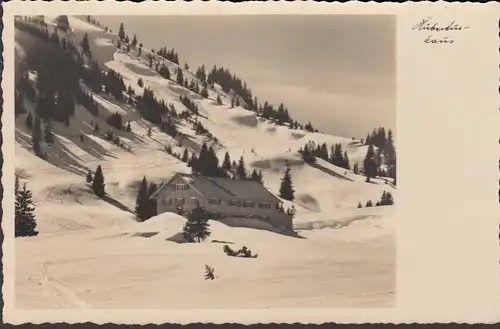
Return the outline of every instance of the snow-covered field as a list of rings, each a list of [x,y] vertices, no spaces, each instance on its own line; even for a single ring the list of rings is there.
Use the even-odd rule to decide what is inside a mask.
[[[389,307],[393,305],[395,275],[394,207],[379,207],[356,209],[358,202],[379,201],[384,190],[395,194],[395,188],[379,179],[366,184],[363,177],[320,160],[314,167],[304,163],[296,151],[309,141],[342,144],[352,162],[362,162],[368,147],[348,138],[290,129],[257,119],[254,113],[239,107],[231,109],[229,96],[222,95],[223,105],[215,105],[216,92],[210,91],[210,99],[203,99],[174,82],[160,77],[142,60],[118,50],[106,66],[118,72],[137,93],[143,93],[137,82],[139,77],[159,97],[183,110],[179,94],[189,95],[197,103],[203,117],[198,120],[224,144],[217,151],[221,161],[226,150],[235,161],[242,155],[249,169],[262,170],[266,187],[277,195],[286,160],[290,163],[296,198],[294,205],[297,210],[294,226],[302,238],[290,237],[259,229],[231,227],[216,221],[210,221],[212,234],[205,242],[198,244],[177,243],[174,238],[181,230],[185,219],[174,214],[161,214],[143,223],[136,223],[133,212],[138,185],[143,176],[157,182],[168,179],[176,172],[191,172],[186,164],[166,153],[164,145],[171,144],[175,152],[198,150],[205,139],[192,131],[190,124],[179,127],[186,137],[176,141],[142,118],[133,108],[105,96],[94,96],[102,113],[97,120],[84,108],[78,107],[69,127],[54,123],[55,145],[45,147],[48,153],[47,162],[32,154],[29,131],[25,127],[23,114],[16,119],[16,172],[32,191],[35,200],[39,237],[16,238],[16,307],[35,309],[70,308],[157,308],[274,308],[297,307]],[[122,132],[120,137],[132,150],[122,149],[92,133],[91,121],[98,120],[101,127],[106,127],[105,117],[114,112],[121,112],[125,121],[131,120],[132,133]],[[102,165],[109,199],[101,200],[94,196],[85,180],[86,171],[93,170]],[[100,31],[100,37],[94,41],[94,46],[110,47],[111,41],[97,28],[72,16],[70,23],[74,31]],[[260,256],[255,259],[228,257],[221,251],[224,243],[238,249],[244,245]],[[212,281],[203,279],[205,264],[214,267],[217,278]],[[84,135],[86,141],[80,142],[80,134]],[[146,134],[150,127],[152,131],[151,138]],[[26,108],[35,106],[26,101]]]

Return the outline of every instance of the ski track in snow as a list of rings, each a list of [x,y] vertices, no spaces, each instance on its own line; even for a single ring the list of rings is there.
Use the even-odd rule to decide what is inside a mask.
[[[90,308],[88,304],[77,296],[69,288],[65,287],[50,277],[47,271],[47,264],[43,263],[41,266],[41,273],[42,279],[41,281],[43,289],[48,290],[50,295],[54,296],[56,298],[62,299],[64,305],[69,304],[70,308],[78,308],[85,309]]]
[[[103,95],[94,96],[102,114],[97,119],[79,105],[69,127],[56,123],[53,128],[57,139],[47,161],[36,158],[29,147],[30,133],[24,126],[24,114],[16,118],[16,172],[32,191],[35,200],[39,237],[16,239],[16,299],[21,308],[123,308],[198,307],[202,308],[331,307],[384,307],[392,305],[395,281],[394,220],[393,206],[356,209],[358,203],[377,202],[384,191],[397,192],[391,183],[378,178],[368,185],[363,177],[319,159],[314,166],[305,164],[296,151],[309,141],[331,145],[341,142],[352,163],[362,163],[367,147],[348,138],[290,129],[266,122],[240,107],[230,108],[230,98],[215,85],[225,104],[215,105],[217,93],[210,89],[208,99],[201,99],[174,82],[165,80],[149,70],[145,60],[117,51],[105,66],[119,72],[138,95],[144,90],[136,84],[139,77],[165,102],[175,104],[179,114],[184,108],[179,99],[180,92],[194,99],[204,117],[197,118],[224,146],[215,148],[221,162],[226,151],[236,161],[243,155],[248,170],[262,170],[266,187],[277,196],[285,161],[289,161],[296,191],[294,205],[298,211],[293,225],[303,239],[287,237],[255,228],[231,227],[211,220],[212,237],[201,244],[179,244],[169,240],[182,230],[183,219],[174,214],[163,214],[138,224],[132,213],[138,186],[144,175],[151,181],[160,182],[169,178],[176,172],[190,173],[188,166],[163,151],[166,144],[181,154],[185,148],[198,151],[206,137],[194,134],[190,125],[182,121],[178,129],[187,135],[181,140],[174,140],[140,117],[136,111]],[[102,131],[106,131],[105,117],[114,112],[122,113],[125,122],[131,121],[132,133],[119,132],[120,139],[132,148],[131,153],[92,133],[90,122],[98,120]],[[96,199],[85,180],[86,170],[96,170],[97,164],[102,166],[109,200]],[[235,248],[245,245],[260,255],[250,260],[228,257],[221,252],[225,242]],[[72,16],[69,21],[75,31],[103,31]],[[214,266],[217,279],[211,282],[202,280],[204,264]],[[102,38],[94,41],[95,46],[110,47],[108,39]],[[166,62],[172,74],[177,65]],[[26,101],[26,107],[33,110],[35,105]],[[284,199],[285,209],[293,203]],[[22,53],[22,46],[16,43],[16,48]],[[85,141],[80,143],[80,133],[84,135]],[[40,278],[39,286],[34,286],[36,278]],[[245,291],[246,299],[241,299],[241,291]],[[146,135],[151,126],[152,136]]]

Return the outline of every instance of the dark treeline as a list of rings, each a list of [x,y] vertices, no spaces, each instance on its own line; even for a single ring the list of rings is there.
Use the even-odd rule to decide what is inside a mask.
[[[162,57],[167,60],[176,64],[179,64],[179,59],[178,55],[173,48],[171,49],[167,49],[167,47],[163,47],[156,51],[156,54]],[[153,52],[155,52],[154,49]]]
[[[265,101],[264,103],[259,105],[257,97],[253,95],[251,90],[245,81],[238,77],[228,69],[214,65],[211,71],[207,74],[205,66],[202,65],[195,70],[196,77],[201,81],[202,85],[200,86],[193,80],[189,81],[184,76],[182,67],[178,67],[175,73],[175,79],[179,84],[200,95],[205,98],[209,98],[208,89],[209,84],[214,90],[214,84],[218,83],[225,93],[232,94],[232,106],[243,105],[247,110],[251,110],[255,112],[260,116],[269,120],[272,120],[281,125],[286,125],[291,129],[304,129],[311,132],[318,132],[310,122],[304,125],[293,119],[285,105],[281,103],[277,108]],[[178,65],[179,65],[179,57],[173,48],[169,49],[165,47],[155,50],[151,52]],[[171,73],[165,65],[157,63],[156,67],[156,71],[166,79],[171,79]],[[120,26],[118,34],[122,42],[129,43],[129,38],[122,23]],[[153,68],[153,56],[149,56],[149,66]],[[133,44],[137,45],[137,39],[134,35]],[[189,71],[189,66],[186,62],[184,69]]]
[[[365,207],[382,206],[387,206],[394,205],[394,199],[391,193],[389,192],[383,191],[381,198],[379,201],[378,200],[374,206],[373,202],[370,200],[368,200],[365,205]],[[361,202],[359,202],[357,206],[357,208],[361,208],[363,207]]]
[[[206,82],[214,88],[214,83],[218,83],[226,93],[231,93],[231,91],[239,97],[237,99],[240,104],[240,99],[244,102],[243,106],[248,110],[252,110],[262,117],[271,120],[276,120],[277,123],[283,125],[287,124],[292,129],[305,129],[312,132],[316,130],[309,121],[305,126],[304,126],[292,118],[287,109],[282,102],[277,108],[265,101],[263,104],[259,105],[257,97],[253,95],[251,90],[243,80],[223,67],[218,68],[214,65],[212,69],[206,77]],[[204,79],[205,75],[204,66],[200,66],[196,72],[196,76],[200,79]]]
[[[146,177],[144,177],[139,188],[136,200],[135,212],[137,220],[142,222],[156,215],[157,215],[157,207],[156,200],[150,198],[151,195],[157,191],[158,187],[156,183],[152,182],[148,184]]]
[[[213,146],[208,147],[206,143],[204,143],[198,156],[194,152],[189,158],[189,153],[187,149],[185,149],[181,160],[187,163],[193,173],[213,177],[220,177],[243,180],[252,180],[263,184],[263,176],[261,171],[258,172],[254,169],[251,173],[247,171],[245,162],[242,155],[238,161],[232,161],[228,152],[226,152],[222,162],[221,163],[217,156]]]
[[[177,129],[173,119],[179,117],[173,104],[168,105],[162,100],[158,100],[151,89],[147,87],[144,90],[142,96],[137,96],[137,109],[145,119],[158,126],[166,133],[173,137],[177,136]]]
[[[380,176],[387,176],[396,179],[396,151],[393,138],[392,130],[389,129],[386,134],[386,130],[383,126],[373,130],[371,134],[368,134],[364,142],[367,145],[372,146],[372,150],[370,147],[367,153],[374,162],[377,168],[377,174]],[[380,165],[386,165],[387,169],[386,172],[380,169]]]
[[[106,120],[109,125],[114,127],[117,129],[122,130],[123,128],[122,116],[120,113],[116,112],[111,114],[110,114]]]
[[[199,112],[197,104],[193,102],[190,98],[186,96],[180,95],[180,100],[185,107],[193,113],[197,115],[199,114]]]
[[[334,165],[340,167],[350,170],[351,169],[349,159],[346,151],[343,151],[341,144],[335,144],[330,147],[330,152],[326,143],[318,144],[313,141],[310,141],[297,151],[302,155],[303,160],[307,163],[316,163],[316,157],[317,157],[329,162]]]

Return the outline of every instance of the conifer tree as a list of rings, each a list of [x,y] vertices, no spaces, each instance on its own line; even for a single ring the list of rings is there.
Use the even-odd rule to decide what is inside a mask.
[[[101,198],[105,197],[105,182],[103,173],[101,165],[98,165],[98,166],[96,170],[92,184],[92,189],[96,195],[97,196]]]
[[[44,138],[46,143],[50,144],[54,143],[54,136],[51,130],[51,121],[49,120],[47,120],[45,126],[44,134]]]
[[[89,170],[86,177],[86,182],[88,183],[92,183],[93,179],[92,174],[93,173]]]
[[[206,86],[204,86],[201,91],[200,94],[202,97],[207,98],[209,97],[208,90]]]
[[[226,152],[224,158],[221,168],[221,169],[223,173],[226,177],[229,177],[229,174],[232,168],[229,152]]]
[[[86,55],[90,55],[90,46],[88,38],[88,33],[85,33],[85,34],[80,44],[82,48],[83,53]]]
[[[25,122],[26,126],[30,129],[34,128],[33,127],[33,118],[31,112],[32,111],[29,111],[26,117]]]
[[[294,199],[294,194],[295,190],[294,190],[292,181],[291,170],[287,163],[285,173],[282,179],[279,191],[280,195],[280,197],[284,199],[289,201],[293,201]]]
[[[151,182],[149,186],[148,195],[149,199],[148,212],[148,218],[150,218],[157,215],[157,200],[153,198],[149,198],[158,190],[158,186],[156,183],[152,182]]]
[[[342,167],[348,170],[350,170],[350,163],[348,155],[346,151],[344,151],[343,162],[344,166]]]
[[[18,237],[34,236],[38,235],[36,219],[34,212],[35,210],[34,204],[32,199],[32,195],[31,191],[27,189],[26,184],[24,184],[22,189],[19,189],[19,183],[16,178],[16,186],[17,192],[15,195],[15,236]]]
[[[200,242],[206,239],[211,233],[209,229],[208,217],[204,210],[200,206],[196,206],[189,215],[183,229],[183,235],[187,242]]]
[[[236,169],[236,177],[241,180],[246,180],[247,178],[247,174],[245,165],[244,161],[243,156],[241,156],[237,166]]]
[[[125,35],[124,26],[122,22],[119,27],[119,30],[118,35],[121,40],[125,40]]]
[[[15,197],[17,197],[19,190],[20,186],[19,181],[19,177],[16,173],[15,178]]]
[[[358,202],[357,208],[362,208],[362,206],[361,202]]]
[[[42,157],[42,153],[41,140],[42,139],[41,124],[41,123],[37,116],[34,121],[34,126],[32,134],[32,143],[34,152],[36,156],[41,157]]]
[[[257,173],[256,169],[253,169],[252,173],[251,174],[250,180],[258,182],[260,182],[260,178],[258,173]]]
[[[216,99],[218,105],[222,105],[222,101],[220,96],[218,93],[217,97],[217,101]]]
[[[358,173],[359,175],[359,167],[358,163],[354,163],[353,168],[353,173],[357,175]]]
[[[136,200],[135,212],[136,216],[139,221],[144,221],[149,218],[148,217],[149,213],[148,212],[149,205],[148,184],[145,176],[143,179],[139,188],[139,189]]]
[[[177,83],[181,85],[182,86],[184,82],[184,78],[182,69],[180,68],[179,67],[177,71],[177,75],[176,79]]]
[[[364,161],[364,171],[366,178],[366,182],[370,182],[371,180],[370,179],[375,177],[377,173],[377,166],[376,168],[374,149],[372,144],[369,144],[367,152]]]
[[[181,160],[182,161],[187,163],[189,159],[189,154],[187,149],[185,149]]]
[[[259,183],[263,184],[264,180],[263,182],[263,174],[261,170],[259,170],[258,179]]]
[[[365,208],[366,207],[373,207],[373,204],[371,200],[367,201]]]
[[[137,41],[138,43],[136,35],[134,34],[131,44],[131,46],[135,48],[137,45]]]

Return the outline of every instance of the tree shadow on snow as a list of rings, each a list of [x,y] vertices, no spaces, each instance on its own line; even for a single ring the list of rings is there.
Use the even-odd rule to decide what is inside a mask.
[[[81,176],[87,173],[88,169],[80,163],[81,159],[74,154],[62,143],[58,140],[57,135],[54,138],[54,144],[44,147],[44,151],[46,152],[46,156],[45,160],[56,167]],[[15,136],[16,142],[31,153],[33,153],[31,136],[16,129],[16,133]]]
[[[105,196],[101,198],[102,200],[115,207],[121,210],[128,212],[132,214],[136,214],[130,208],[122,203],[118,200],[106,194]]]

